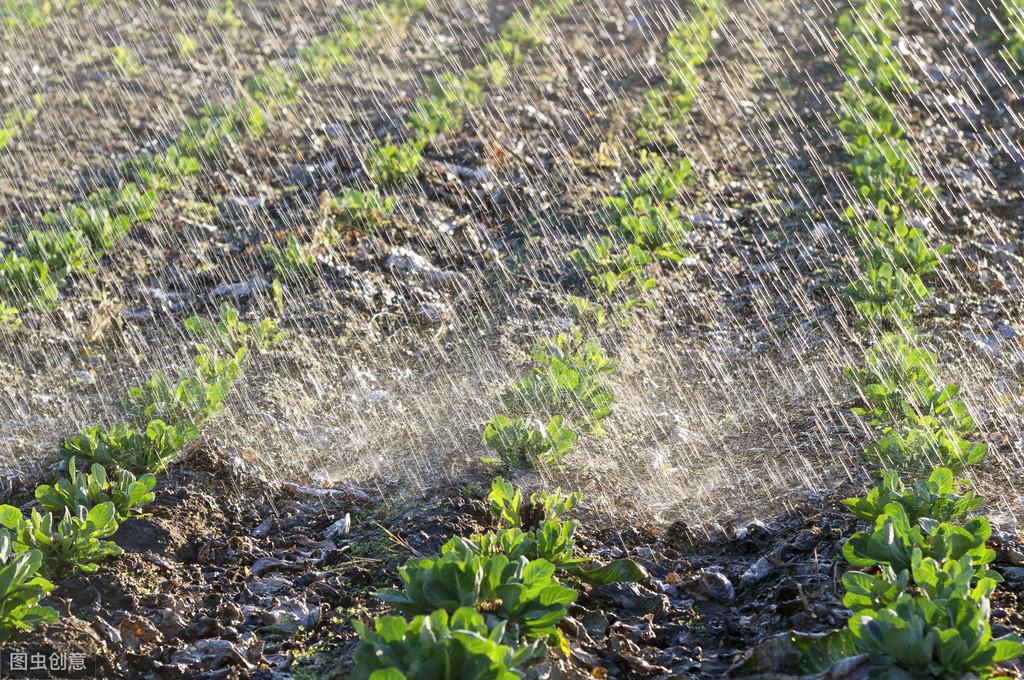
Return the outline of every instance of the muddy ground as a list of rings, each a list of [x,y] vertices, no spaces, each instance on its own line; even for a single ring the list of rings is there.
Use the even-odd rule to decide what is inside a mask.
[[[485,479],[433,490],[416,502],[401,503],[355,487],[314,488],[266,482],[233,452],[196,447],[169,471],[147,516],[127,521],[113,539],[127,551],[122,558],[106,563],[98,574],[62,580],[53,598],[71,615],[38,633],[18,636],[16,643],[95,653],[100,677],[221,678],[346,678],[356,638],[350,620],[368,621],[387,610],[372,596],[377,589],[398,586],[397,569],[409,557],[435,554],[452,535],[466,535],[494,528],[486,500]],[[792,511],[763,522],[624,526],[620,520],[582,506],[578,543],[585,552],[606,559],[628,556],[646,568],[652,577],[644,583],[585,588],[561,627],[573,650],[568,658],[553,652],[529,677],[720,678],[741,667],[758,643],[792,630],[815,634],[841,627],[847,615],[841,604],[842,540],[856,530],[856,523],[838,504],[846,489],[827,495],[807,495]],[[994,566],[1007,579],[993,604],[993,631],[999,635],[1024,626],[1024,543],[998,526],[993,543],[1000,551]],[[530,489],[536,478],[523,477],[515,481]],[[25,500],[24,492],[15,491],[13,500]]]

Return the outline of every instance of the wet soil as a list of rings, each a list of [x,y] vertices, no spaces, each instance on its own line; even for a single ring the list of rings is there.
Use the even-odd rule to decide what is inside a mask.
[[[350,620],[367,621],[387,611],[373,596],[379,588],[398,586],[397,569],[407,558],[435,554],[450,537],[493,529],[482,480],[465,480],[460,488],[439,486],[415,501],[395,502],[386,490],[369,492],[353,487],[303,487],[266,481],[236,452],[196,447],[168,471],[147,516],[126,521],[114,539],[126,551],[124,557],[104,563],[99,573],[63,579],[52,598],[69,612],[59,624],[15,638],[11,645],[41,646],[96,655],[100,677],[221,678],[346,677],[356,639]],[[651,577],[643,583],[578,588],[582,592],[561,627],[571,646],[568,658],[555,651],[531,671],[531,677],[721,678],[759,643],[789,631],[822,632],[841,627],[848,613],[841,606],[842,541],[858,527],[838,502],[844,490],[828,495],[807,495],[791,511],[764,522],[693,525],[623,524],[583,504],[577,541],[582,552],[603,559],[630,557],[646,568]],[[1019,628],[1024,621],[1024,570],[1020,565],[1023,544],[1010,533],[998,530],[994,542],[1000,553],[994,567],[1007,577],[992,610],[996,633]],[[525,477],[516,481],[528,486],[538,480]]]

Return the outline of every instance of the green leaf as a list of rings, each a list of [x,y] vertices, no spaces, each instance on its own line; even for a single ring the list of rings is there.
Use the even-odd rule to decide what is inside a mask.
[[[792,670],[801,674],[823,673],[836,662],[847,657],[854,656],[857,652],[853,637],[848,629],[844,629],[821,635],[807,635],[794,633],[790,638],[793,645],[800,654],[800,661]]]
[[[570,569],[570,572],[588,582],[600,585],[618,582],[643,582],[649,579],[649,575],[645,569],[632,560],[628,559],[617,559],[607,564],[595,567],[591,565]]]

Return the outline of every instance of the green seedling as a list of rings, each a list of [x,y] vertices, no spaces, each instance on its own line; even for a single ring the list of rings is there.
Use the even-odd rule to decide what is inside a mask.
[[[240,348],[245,348],[251,351],[264,352],[272,350],[285,338],[286,334],[278,329],[277,320],[265,318],[251,324],[242,321],[238,310],[224,302],[218,309],[217,321],[212,321],[196,316],[185,319],[184,328],[198,337],[210,340],[222,349],[234,353]],[[238,360],[239,366],[244,357]]]
[[[895,267],[890,262],[884,262],[877,266],[868,266],[862,274],[846,288],[846,293],[852,301],[859,316],[866,322],[889,323],[908,322],[928,293],[928,288],[917,274],[909,273]]]
[[[192,56],[197,51],[198,47],[194,39],[185,33],[179,32],[175,36],[175,53],[180,60],[185,60]]]
[[[0,297],[5,303],[6,310],[14,310],[14,316],[18,315],[16,307],[26,305],[41,309],[51,308],[58,299],[58,289],[59,281],[53,279],[45,262],[13,253],[9,253],[0,260]],[[12,316],[9,311],[5,316]]]
[[[18,31],[22,32],[45,27],[48,23],[54,7],[51,2],[44,0],[4,0],[0,6],[0,26],[9,31]]]
[[[857,652],[869,654],[880,669],[881,677],[904,678],[956,678],[968,675],[988,677],[996,664],[1013,659],[1024,653],[1024,646],[1016,634],[993,640],[988,619],[988,605],[981,606],[969,599],[930,600],[925,597],[905,594],[893,605],[886,608],[862,610],[849,619],[849,628]]]
[[[212,27],[222,30],[240,29],[243,25],[241,18],[237,15],[234,4],[234,0],[221,0],[221,2],[215,6],[208,9],[207,14],[207,23]]]
[[[30,230],[26,236],[26,253],[28,257],[43,262],[56,280],[61,281],[67,276],[94,272],[95,258],[90,240],[82,232],[75,230],[67,231],[51,230]]]
[[[244,87],[254,99],[262,104],[267,104],[271,107],[292,105],[298,101],[300,84],[294,80],[288,70],[276,65],[266,64],[262,69],[244,83]]]
[[[607,357],[599,344],[594,340],[583,340],[581,333],[578,330],[536,343],[532,353],[536,366],[531,372],[518,379],[502,393],[502,402],[506,410],[514,415],[551,417],[551,414],[562,416],[558,429],[587,427],[596,433],[601,431],[601,422],[610,414],[614,396],[608,377],[617,370],[618,364]]]
[[[99,464],[110,470],[126,470],[134,474],[158,473],[163,471],[178,453],[189,443],[198,437],[198,430],[190,421],[182,421],[169,425],[161,420],[153,420],[147,424],[145,430],[139,430],[126,425],[117,425],[109,427],[98,425],[87,427],[79,434],[66,440],[62,445],[60,453],[67,460],[74,459],[90,464]]]
[[[372,631],[358,621],[352,622],[361,640],[354,653],[354,668],[350,677],[354,680],[413,680],[419,678],[432,678],[438,680],[515,680],[522,677],[518,669],[531,660],[543,656],[545,648],[541,641],[510,645],[505,641],[510,637],[503,620],[489,626],[483,616],[472,608],[464,607],[450,613],[442,609],[416,617],[410,622],[398,616],[386,616],[376,619]]]
[[[115,507],[112,502],[98,504],[88,511],[82,506],[75,515],[67,510],[55,520],[52,513],[41,513],[33,509],[29,518],[25,518],[19,509],[9,505],[0,505],[0,524],[10,531],[14,552],[37,551],[42,555],[40,574],[46,577],[61,576],[76,572],[91,573],[97,570],[101,561],[107,557],[122,555],[123,550],[112,541],[106,540],[118,530]]]
[[[20,327],[22,322],[20,316],[19,310],[15,307],[9,306],[0,299],[0,331],[9,333]]]
[[[415,177],[418,172],[420,163],[422,159],[422,142],[409,142],[400,145],[386,144],[377,141],[372,144],[367,153],[364,161],[367,174],[375,184],[381,186],[398,183]]]
[[[516,626],[520,635],[528,639],[544,639],[557,635],[557,624],[567,615],[566,606],[576,600],[576,593],[571,589],[560,585],[554,577],[555,566],[544,560],[529,561],[524,556],[513,562],[503,555],[477,556],[466,559],[452,552],[437,558],[419,558],[410,560],[401,568],[400,573],[404,586],[404,590],[388,589],[378,592],[378,597],[408,615],[428,614],[439,609],[452,613],[462,607],[469,607],[481,612],[490,625],[505,621]]]
[[[316,256],[301,245],[294,235],[289,235],[283,249],[269,243],[264,246],[265,253],[272,263],[274,274],[283,281],[295,284],[300,284],[310,280],[315,276],[316,268]]]
[[[110,48],[110,57],[111,61],[115,67],[123,76],[130,77],[139,76],[145,72],[145,66],[140,62],[131,48],[123,45],[117,45]]]
[[[382,228],[394,212],[397,203],[394,196],[383,194],[375,188],[362,191],[354,189],[346,189],[329,202],[329,210],[333,220],[333,238],[339,238],[339,232],[351,230],[369,232]]]
[[[692,231],[692,225],[682,220],[676,206],[655,202],[646,196],[640,195],[631,200],[617,197],[606,197],[603,204],[609,212],[618,238],[626,243],[637,247],[658,259],[677,262],[689,255],[689,251],[682,245],[686,233]]]
[[[910,523],[915,525],[923,518],[929,518],[941,522],[951,522],[962,519],[981,505],[982,501],[971,491],[963,492],[967,481],[956,479],[950,469],[939,467],[934,470],[927,479],[918,481],[911,487],[905,486],[895,471],[886,471],[879,482],[862,498],[850,498],[843,501],[855,516],[874,525],[879,517],[885,514],[887,505],[894,503],[901,505]]]
[[[37,108],[15,107],[4,114],[0,122],[0,151],[4,148],[14,139],[20,136],[27,130],[34,120],[38,112]],[[42,107],[42,101],[37,94],[36,101],[37,106]]]
[[[1001,6],[1003,23],[1001,32],[997,33],[996,40],[1001,46],[1001,52],[1008,65],[1016,71],[1024,71],[1024,2],[1020,0],[1002,0]]]
[[[57,480],[53,485],[43,484],[35,489],[35,499],[45,511],[61,515],[67,510],[73,515],[78,515],[81,508],[87,512],[99,504],[110,502],[114,505],[117,520],[121,521],[140,512],[142,508],[155,500],[156,476],[147,473],[138,478],[127,470],[118,470],[111,479],[102,465],[94,463],[88,473],[78,473],[75,459],[71,457],[68,462],[68,476]]]
[[[885,513],[878,517],[871,531],[859,532],[850,537],[843,547],[844,558],[854,567],[871,567],[888,564],[896,573],[911,569],[914,552],[919,550],[924,557],[929,557],[942,563],[948,560],[958,560],[967,555],[975,565],[986,565],[994,559],[996,553],[985,545],[992,531],[986,518],[980,517],[973,518],[961,526],[928,518],[921,518],[916,525],[912,524],[900,503],[891,503],[885,507]]]
[[[520,418],[511,418],[501,415],[495,415],[488,423],[483,434],[483,443],[497,454],[498,458],[483,458],[483,462],[491,464],[501,464],[519,468],[532,469],[544,464],[553,464],[570,451],[578,439],[577,434],[565,425],[564,417],[556,415],[551,417],[542,431],[529,428]]]
[[[28,550],[16,551],[9,530],[0,527],[0,644],[7,642],[18,631],[30,631],[41,625],[55,622],[58,618],[56,610],[39,604],[53,589],[53,585],[40,575],[43,565],[43,554],[38,550]]]

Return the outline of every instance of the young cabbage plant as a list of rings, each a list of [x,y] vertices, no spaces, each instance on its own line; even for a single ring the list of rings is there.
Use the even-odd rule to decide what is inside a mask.
[[[500,528],[511,528],[532,529],[544,520],[557,520],[564,516],[582,500],[582,495],[578,493],[563,495],[560,488],[552,492],[540,491],[531,493],[527,504],[523,504],[522,492],[516,487],[499,476],[494,478],[488,498],[491,512]]]
[[[533,371],[521,377],[504,391],[501,398],[506,410],[516,415],[540,417],[556,414],[564,419],[557,422],[557,429],[566,442],[572,440],[564,430],[587,426],[593,433],[600,433],[602,420],[610,414],[614,397],[609,378],[618,368],[618,364],[606,356],[602,347],[594,340],[584,340],[580,331],[576,330],[537,342],[532,353],[536,366]],[[549,435],[555,436],[549,420]]]
[[[43,554],[37,550],[26,550],[16,551],[9,530],[0,527],[0,644],[5,643],[17,632],[31,630],[41,625],[55,622],[59,618],[55,609],[39,604],[53,589],[53,585],[40,575],[43,564]]]
[[[886,323],[904,323],[910,321],[919,305],[927,296],[929,291],[920,276],[895,267],[889,262],[884,262],[876,266],[868,265],[859,277],[847,287],[846,291],[853,303],[856,311],[865,322]]]
[[[523,505],[521,491],[500,477],[493,479],[489,497],[492,512],[498,523],[499,531],[465,538],[455,537],[441,552],[453,551],[464,556],[471,555],[503,554],[511,558],[545,559],[575,577],[597,584],[626,581],[645,581],[648,577],[647,573],[632,560],[619,559],[607,564],[601,564],[589,559],[575,557],[574,534],[577,526],[576,522],[561,519],[583,498],[577,493],[563,495],[560,489],[550,492],[533,492],[527,505]]]
[[[333,223],[331,234],[332,240],[337,240],[340,236],[340,232],[351,231],[371,232],[384,227],[396,209],[396,200],[394,196],[382,194],[379,190],[371,188],[367,190],[346,189],[330,200],[328,207]]]
[[[938,464],[959,472],[983,459],[988,447],[982,442],[973,442],[963,437],[954,430],[945,428],[942,423],[932,416],[921,416],[907,414],[905,420],[885,429],[883,435],[865,450],[865,457],[886,467],[916,471]]]
[[[94,271],[95,258],[90,241],[78,230],[64,231],[50,229],[46,230],[32,230],[26,234],[26,256],[43,262],[56,280],[61,281],[70,275],[90,273]]]
[[[849,619],[849,628],[857,652],[869,654],[873,662],[883,670],[879,677],[904,678],[958,678],[970,675],[988,677],[996,664],[1014,659],[1024,653],[1024,645],[1016,634],[993,639],[988,619],[988,605],[980,606],[970,599],[931,600],[925,597],[904,594],[893,605],[884,608],[861,610]]]
[[[84,507],[78,507],[76,514],[67,509],[56,520],[53,513],[41,513],[33,509],[29,518],[25,518],[19,509],[9,505],[0,506],[0,524],[11,532],[11,539],[16,552],[36,550],[42,554],[41,576],[49,577],[62,576],[74,572],[91,573],[97,570],[101,561],[107,557],[121,555],[124,551],[112,541],[108,540],[118,529],[116,510],[112,501],[96,505],[87,511]]]
[[[49,268],[43,260],[26,257],[15,253],[8,253],[0,259],[0,298],[13,309],[19,306],[30,306],[40,309],[48,309],[53,307],[59,297],[58,288],[61,282],[52,278]]]
[[[285,332],[279,331],[277,321],[270,318],[264,318],[252,323],[242,321],[238,310],[224,302],[219,308],[217,320],[212,321],[196,316],[190,317],[183,322],[186,329],[198,337],[210,340],[222,349],[234,353],[240,348],[263,352],[270,351],[285,339]]]
[[[17,329],[21,325],[20,310],[16,307],[9,306],[0,299],[0,332],[10,333]]]
[[[361,640],[353,655],[354,668],[350,676],[352,680],[395,680],[427,678],[439,680],[516,680],[522,677],[518,670],[531,660],[543,656],[545,648],[541,640],[525,644],[506,644],[506,625],[503,621],[488,625],[483,616],[471,608],[465,607],[450,613],[441,609],[408,621],[395,615],[376,618],[372,631],[357,620],[352,623]]]
[[[107,469],[124,470],[140,475],[162,472],[178,453],[188,444],[198,437],[198,429],[190,421],[180,421],[171,426],[161,420],[151,420],[143,431],[126,425],[118,425],[107,427],[96,425],[85,428],[79,435],[65,440],[59,453],[66,459],[75,459],[89,464],[98,463]]]
[[[477,556],[505,555],[510,561],[518,561],[521,556],[529,560],[544,559],[560,570],[570,570],[587,562],[585,558],[579,558],[574,555],[574,534],[576,527],[576,522],[562,522],[555,520],[547,520],[534,530],[526,531],[516,528],[502,529],[496,532],[473,535],[469,537],[454,537],[442,547],[441,555],[453,554],[464,560]]]
[[[38,112],[36,108],[20,107],[15,107],[4,114],[0,120],[0,150],[6,147],[11,141],[24,133],[34,120]],[[35,102],[38,106],[42,106],[42,99],[37,94]]]
[[[501,464],[517,468],[532,469],[544,464],[555,463],[570,450],[577,440],[577,434],[565,425],[562,416],[552,416],[543,430],[530,429],[520,418],[512,418],[502,415],[496,415],[488,422],[483,434],[483,442],[498,455],[495,457],[486,457],[481,460],[489,464]]]
[[[920,550],[922,555],[939,561],[958,560],[966,555],[977,565],[989,564],[995,557],[995,552],[985,545],[991,534],[991,528],[986,517],[977,517],[969,520],[962,526],[929,518],[919,518],[917,525],[912,525],[902,505],[895,501],[887,505],[884,513],[877,518],[871,530],[854,534],[843,546],[843,555],[850,564],[856,567],[872,567],[880,565],[890,565],[896,573],[911,569],[915,550]]]
[[[379,141],[373,143],[367,153],[364,161],[366,172],[375,185],[382,186],[395,184],[414,178],[418,172],[422,159],[423,141],[408,142],[400,145],[390,144],[383,144]]]
[[[436,558],[420,558],[407,561],[400,571],[404,590],[387,589],[378,593],[379,598],[409,615],[426,614],[441,609],[451,613],[461,607],[469,607],[481,612],[489,623],[507,622],[515,628],[514,638],[543,639],[557,635],[557,624],[567,615],[566,606],[575,601],[577,592],[561,585],[554,577],[555,566],[544,560],[529,560],[523,556],[514,561],[503,555],[475,556],[464,559],[462,555],[451,552]]]
[[[87,512],[97,505],[109,502],[114,504],[117,521],[122,521],[134,514],[141,512],[142,508],[155,500],[156,477],[148,472],[137,479],[129,470],[117,470],[110,479],[104,467],[95,462],[88,473],[79,473],[73,456],[68,462],[68,475],[56,481],[53,485],[43,484],[36,488],[35,497],[40,506],[46,511],[61,515],[67,510],[76,516],[83,507]]]
[[[314,278],[316,273],[316,257],[314,253],[300,244],[294,235],[289,234],[284,247],[280,248],[270,243],[264,245],[264,251],[271,263],[274,274],[283,281],[297,285],[305,284]]]
[[[864,497],[847,499],[843,501],[855,516],[874,525],[879,517],[885,515],[888,504],[895,503],[901,505],[910,524],[915,525],[924,517],[940,522],[951,522],[963,519],[983,503],[972,491],[963,492],[968,481],[955,478],[950,468],[939,467],[934,470],[926,480],[919,480],[911,487],[907,487],[893,470],[885,471],[881,479]]]

